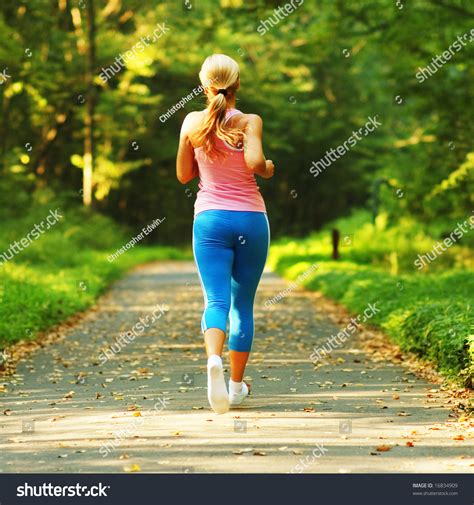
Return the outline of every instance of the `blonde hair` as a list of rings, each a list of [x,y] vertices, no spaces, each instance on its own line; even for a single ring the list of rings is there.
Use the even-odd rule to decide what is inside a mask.
[[[200,81],[207,91],[207,113],[203,125],[192,133],[193,143],[202,147],[204,152],[208,156],[219,154],[219,150],[215,143],[216,137],[234,146],[243,142],[245,136],[243,131],[230,127],[225,124],[226,113],[228,101],[234,97],[238,87],[240,70],[236,61],[223,54],[213,54],[204,61],[199,73]]]

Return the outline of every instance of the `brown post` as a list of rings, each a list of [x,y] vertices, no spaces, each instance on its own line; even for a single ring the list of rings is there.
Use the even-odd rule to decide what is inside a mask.
[[[337,260],[339,257],[338,247],[339,247],[340,234],[339,230],[333,228],[332,233],[332,244],[333,248],[332,255],[332,259]]]

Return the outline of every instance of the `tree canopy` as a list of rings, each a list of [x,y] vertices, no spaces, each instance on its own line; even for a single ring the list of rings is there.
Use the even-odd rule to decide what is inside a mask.
[[[37,195],[63,193],[80,202],[87,156],[88,127],[93,150],[92,207],[132,226],[165,216],[174,226],[163,227],[159,239],[174,243],[188,241],[196,183],[183,187],[176,180],[174,167],[179,129],[186,113],[206,107],[202,92],[177,109],[176,104],[199,87],[198,72],[204,57],[220,51],[234,58],[241,66],[241,88],[237,108],[263,116],[266,155],[276,163],[275,179],[259,182],[267,203],[274,235],[301,235],[357,207],[370,207],[376,196],[393,221],[408,213],[423,222],[464,219],[472,212],[474,196],[474,153],[472,149],[473,60],[473,3],[462,0],[353,0],[323,0],[283,2],[264,0],[215,0],[143,2],[136,0],[3,0],[0,6],[0,103],[1,107],[0,156],[2,207],[18,213]],[[309,170],[331,150],[337,151],[352,134],[374,117],[382,124],[359,140],[316,176]],[[289,3],[294,11],[275,18],[275,9]],[[264,34],[260,26],[271,26]]]

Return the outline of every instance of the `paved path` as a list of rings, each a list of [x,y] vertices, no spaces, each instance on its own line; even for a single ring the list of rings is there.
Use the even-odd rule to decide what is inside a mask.
[[[456,440],[460,432],[444,403],[447,399],[432,385],[393,363],[371,362],[354,340],[347,342],[344,348],[333,352],[329,363],[316,369],[308,358],[314,345],[320,345],[337,329],[318,308],[318,294],[296,290],[266,311],[264,302],[285,288],[286,282],[271,274],[265,274],[256,303],[256,340],[247,378],[252,381],[253,394],[243,406],[219,417],[207,408],[205,359],[198,327],[202,308],[201,290],[192,263],[163,263],[143,266],[115,284],[99,301],[98,307],[67,332],[64,339],[40,350],[19,365],[16,375],[0,380],[5,386],[0,394],[0,472],[118,472],[129,471],[154,472],[412,472],[472,472],[472,446],[468,439]],[[142,334],[102,365],[99,353],[112,345],[119,333],[129,331],[141,318],[151,314],[158,303],[166,306],[168,311]]]

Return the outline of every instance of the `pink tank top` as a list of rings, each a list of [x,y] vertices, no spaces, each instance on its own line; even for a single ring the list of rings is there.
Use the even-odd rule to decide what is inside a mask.
[[[195,216],[201,212],[214,209],[244,211],[266,212],[265,204],[260,192],[253,172],[247,168],[244,157],[244,150],[233,147],[216,137],[216,142],[220,150],[225,150],[225,154],[215,159],[206,157],[201,147],[195,149],[195,156],[198,163],[200,180],[198,193],[195,203]],[[235,115],[241,113],[236,109],[229,109],[226,113],[226,122]]]

